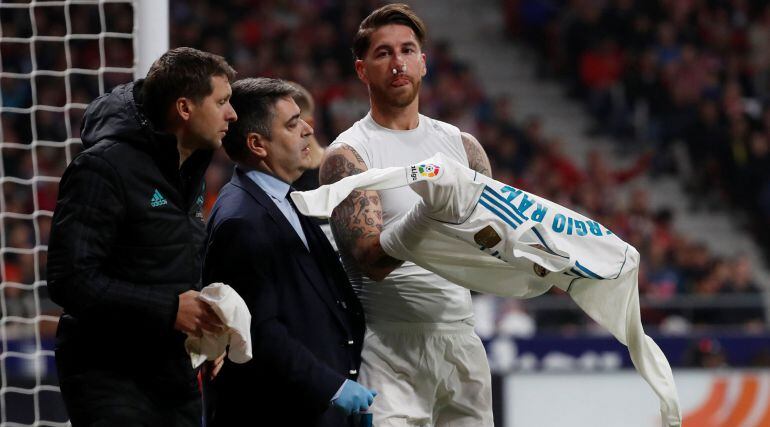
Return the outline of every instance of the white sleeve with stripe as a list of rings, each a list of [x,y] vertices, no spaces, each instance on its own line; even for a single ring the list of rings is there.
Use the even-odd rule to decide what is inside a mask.
[[[408,260],[472,290],[506,296],[524,298],[540,295],[555,285],[566,291],[585,312],[627,346],[636,369],[659,396],[662,420],[665,426],[681,426],[681,411],[670,365],[659,347],[644,332],[639,311],[638,280],[639,253],[635,249],[599,223],[553,202],[486,177],[439,153],[421,163],[403,168],[373,169],[307,193],[292,193],[292,198],[304,214],[326,216],[354,189],[381,189],[409,185],[422,199],[406,216],[383,231],[380,238],[383,249],[394,258]]]

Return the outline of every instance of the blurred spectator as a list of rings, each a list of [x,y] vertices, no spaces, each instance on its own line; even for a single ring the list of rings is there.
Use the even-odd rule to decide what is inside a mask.
[[[537,328],[533,318],[528,314],[522,301],[514,299],[505,299],[501,301],[498,313],[497,328],[497,335],[507,337],[517,337],[526,338],[534,336]]]
[[[712,338],[701,338],[693,342],[687,352],[685,359],[684,365],[689,367],[710,368],[710,369],[727,367],[727,355],[720,342]]]
[[[673,141],[685,140],[693,170],[692,185],[699,196],[710,193],[707,204],[712,207],[728,202],[747,209],[760,230],[766,225],[768,216],[762,209],[768,202],[770,168],[750,168],[757,160],[764,161],[763,149],[751,150],[754,131],[767,132],[767,127],[758,120],[767,113],[770,91],[770,6],[763,2],[684,2],[619,0],[608,2],[570,2],[548,14],[538,14],[539,19],[529,19],[530,2],[505,1],[506,14],[522,21],[508,21],[511,35],[520,35],[519,26],[527,27],[527,33],[555,32],[560,35],[550,40],[556,45],[546,48],[533,40],[532,47],[542,54],[557,57],[565,51],[564,66],[557,70],[574,93],[585,98],[589,110],[598,118],[599,130],[625,136],[631,134],[659,150],[654,164],[663,170],[672,170],[668,148]],[[558,63],[558,57],[545,62]],[[769,248],[768,239],[760,239]],[[624,50],[613,44],[617,40]]]
[[[719,304],[721,297],[755,296],[762,286],[752,280],[753,272],[747,258],[723,259],[672,230],[672,212],[652,209],[645,189],[624,190],[640,176],[672,165],[668,148],[677,138],[685,142],[692,172],[690,184],[696,202],[706,207],[735,205],[745,207],[755,220],[751,228],[759,241],[770,242],[770,36],[770,6],[757,2],[682,2],[629,0],[556,2],[509,0],[503,1],[512,36],[529,40],[541,55],[539,66],[544,75],[562,76],[572,94],[584,98],[603,126],[599,131],[634,137],[643,154],[628,168],[615,168],[597,151],[589,152],[585,169],[564,146],[570,142],[545,134],[542,117],[517,117],[508,97],[486,95],[471,67],[456,58],[449,43],[437,39],[427,46],[429,72],[423,82],[421,103],[425,113],[476,133],[488,152],[497,179],[574,208],[600,221],[641,251],[640,293],[662,304],[701,294]],[[222,53],[244,77],[275,76],[295,81],[307,88],[317,103],[314,131],[322,147],[369,109],[365,88],[352,76],[350,39],[362,17],[371,10],[377,1],[263,2],[240,0],[218,5],[203,0],[171,0],[171,47],[187,45]],[[100,94],[100,77],[74,72],[69,77],[69,100],[61,78],[36,78],[37,104],[71,106],[66,113],[39,111],[34,118],[24,113],[3,113],[0,121],[3,143],[21,144],[22,148],[1,147],[4,175],[24,179],[36,176],[56,177],[77,152],[82,107]],[[644,310],[645,323],[674,329],[736,323],[755,330],[764,320],[764,307],[759,297],[753,307],[718,309],[716,315],[664,305]],[[527,302],[510,304],[489,303],[492,327],[516,324],[518,329],[578,331],[590,323],[578,310],[527,312]],[[35,210],[52,210],[57,185],[38,181],[34,195],[31,186],[5,182],[0,192],[7,213],[31,214]],[[38,264],[34,255],[5,254],[3,279],[29,286],[46,271],[44,251],[38,251]],[[4,221],[6,244],[30,248],[47,245],[49,217],[45,214],[38,216],[39,233],[20,222]],[[23,108],[33,105],[31,79],[2,79],[2,106]],[[3,72],[23,73],[33,71],[27,44],[7,42],[3,47]],[[38,34],[65,36],[64,6],[50,6],[36,12]],[[219,152],[207,172],[207,207],[231,174],[232,164]],[[37,69],[64,70],[68,64],[61,45],[37,43]],[[71,7],[72,30],[95,34],[101,30],[97,8]],[[28,14],[0,14],[3,36],[29,37],[32,33]],[[71,45],[72,65],[96,69],[101,61],[92,44]],[[18,314],[38,315],[25,299],[34,293],[5,286],[6,301]],[[129,10],[109,9],[110,31],[131,31],[133,24]],[[130,45],[116,44],[108,49],[108,66],[130,65]],[[127,73],[105,73],[101,82],[105,91],[133,77]],[[32,147],[33,135],[61,148]],[[567,299],[555,290],[548,296]]]

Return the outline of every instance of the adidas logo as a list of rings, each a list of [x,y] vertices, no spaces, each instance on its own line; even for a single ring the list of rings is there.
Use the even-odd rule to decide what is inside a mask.
[[[150,202],[151,207],[157,207],[168,204],[167,203],[167,201],[157,189],[156,189],[151,199],[151,204]]]

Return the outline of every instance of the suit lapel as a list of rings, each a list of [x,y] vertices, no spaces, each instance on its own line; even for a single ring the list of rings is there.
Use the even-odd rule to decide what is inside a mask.
[[[347,283],[348,279],[347,274],[341,266],[337,253],[319,225],[314,222],[311,218],[305,217],[308,229],[312,229],[315,244],[319,251],[325,255],[323,260],[324,265],[328,267],[330,276],[335,280],[340,280]]]
[[[320,257],[318,249],[312,251],[313,248],[319,248],[316,242],[310,242],[316,239],[315,231],[307,218],[298,213],[302,227],[311,250],[308,250],[288,220],[271,199],[269,195],[245,174],[240,168],[236,167],[231,181],[233,185],[242,189],[251,195],[268,213],[274,222],[281,228],[281,232],[294,236],[294,242],[301,250],[294,251],[294,259],[311,285],[333,314],[344,330],[348,330],[347,323],[342,317],[337,303],[338,299],[330,287],[335,284],[329,283],[327,277],[319,267],[315,257]]]
[[[331,281],[330,286],[334,295],[338,299],[342,296],[336,282],[340,279],[339,273],[342,272],[342,277],[347,282],[347,276],[341,268],[339,271],[334,267],[340,267],[336,257],[336,253],[329,243],[319,226],[313,222],[310,218],[300,215],[302,225],[310,247],[311,253],[317,259],[320,266],[327,278]]]
[[[279,209],[267,193],[245,174],[246,173],[237,166],[231,182],[236,186],[242,189],[252,196],[268,213],[273,221],[281,228],[282,232],[289,236],[293,236],[294,243],[307,253],[307,249],[299,236],[284,214]]]
[[[322,233],[319,227],[303,215],[299,214],[300,221],[310,249],[307,262],[300,263],[309,279],[314,275],[321,280],[310,280],[313,284],[318,292],[329,306],[335,317],[343,328],[348,332],[348,322],[343,317],[344,314],[340,308],[340,303],[342,297],[336,288],[337,285],[336,280],[338,279],[331,274],[327,274],[324,268],[328,262],[326,255],[334,251],[329,247],[330,252],[326,252],[319,244],[318,236]]]
[[[343,318],[337,298],[333,294],[328,283],[322,272],[318,267],[312,257],[313,254],[309,254],[297,259],[299,266],[321,299],[325,302],[335,318],[346,331],[348,329],[347,324]]]

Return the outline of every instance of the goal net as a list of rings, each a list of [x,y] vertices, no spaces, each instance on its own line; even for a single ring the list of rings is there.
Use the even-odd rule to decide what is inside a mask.
[[[144,75],[151,64],[168,46],[168,3],[160,0],[0,0],[0,280],[0,427],[70,425],[60,396],[54,358],[54,339],[60,308],[48,299],[45,277],[48,236],[60,178],[67,165],[81,149],[80,122],[89,102],[117,85]]]

